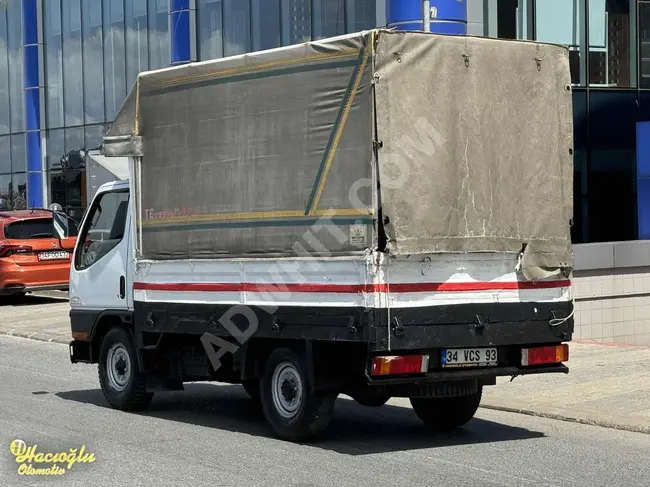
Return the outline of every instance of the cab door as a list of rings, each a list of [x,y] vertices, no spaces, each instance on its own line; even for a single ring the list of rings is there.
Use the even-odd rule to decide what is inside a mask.
[[[98,193],[86,215],[79,235],[71,268],[70,279],[70,299],[71,307],[89,310],[132,310],[132,294],[127,285],[127,273],[130,254],[129,238],[130,228],[130,200],[128,187],[121,185]]]

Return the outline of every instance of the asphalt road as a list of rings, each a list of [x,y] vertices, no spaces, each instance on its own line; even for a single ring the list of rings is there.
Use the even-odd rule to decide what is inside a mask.
[[[375,409],[364,408],[341,396],[338,402],[327,439],[315,444],[299,445],[273,439],[259,410],[238,385],[189,384],[187,391],[156,396],[147,414],[124,413],[108,409],[98,388],[95,365],[70,365],[66,345],[0,336],[0,485],[6,487],[39,485],[92,486],[290,486],[453,486],[570,486],[650,485],[650,436],[507,413],[482,410],[466,428],[449,436],[435,437],[426,434],[410,408],[390,405]],[[95,463],[77,464],[60,477],[18,477],[15,459],[8,449],[13,439],[20,439],[44,452],[56,452],[84,445],[97,456]]]

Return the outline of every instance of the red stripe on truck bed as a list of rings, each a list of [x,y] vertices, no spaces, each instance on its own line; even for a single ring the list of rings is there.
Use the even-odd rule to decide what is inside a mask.
[[[383,292],[406,293],[431,292],[467,292],[527,290],[565,288],[571,286],[571,280],[501,282],[473,282],[417,283],[371,284],[315,284],[255,283],[162,283],[140,282],[134,283],[134,290],[193,292],[286,292],[309,293],[336,293]]]

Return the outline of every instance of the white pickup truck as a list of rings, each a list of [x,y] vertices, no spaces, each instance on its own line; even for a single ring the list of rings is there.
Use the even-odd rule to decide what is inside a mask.
[[[71,362],[99,364],[100,383],[106,399],[115,409],[132,410],[146,408],[156,391],[183,389],[183,382],[207,380],[241,384],[261,405],[274,434],[291,441],[303,440],[325,432],[338,394],[347,394],[365,406],[381,406],[391,397],[409,397],[415,412],[432,431],[449,431],[470,421],[479,406],[483,387],[496,384],[496,377],[567,372],[568,345],[573,333],[572,262],[569,228],[572,215],[572,117],[568,53],[564,47],[538,43],[375,30],[326,40],[141,74],[103,143],[103,154],[129,167],[129,180],[101,185],[83,220],[70,276]]]

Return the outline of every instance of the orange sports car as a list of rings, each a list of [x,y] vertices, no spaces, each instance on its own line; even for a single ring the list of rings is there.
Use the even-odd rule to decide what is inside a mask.
[[[19,295],[35,291],[50,290],[68,290],[71,256],[75,245],[78,228],[76,222],[65,214],[47,210],[39,210],[0,211],[0,296]]]

